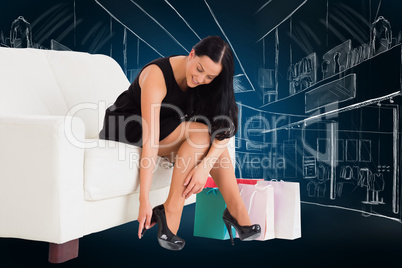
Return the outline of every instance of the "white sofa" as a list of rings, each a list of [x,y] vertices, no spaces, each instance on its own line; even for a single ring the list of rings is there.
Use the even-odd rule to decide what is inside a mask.
[[[105,109],[114,102],[117,96],[129,87],[129,82],[118,64],[110,57],[103,55],[92,55],[87,53],[29,49],[0,48],[0,237],[7,237],[50,242],[49,253],[49,262],[62,262],[78,256],[78,239],[83,236],[136,220],[138,214],[139,168],[140,148],[118,142],[99,140],[98,133],[102,127]],[[169,163],[160,158],[160,164],[154,175],[150,196],[151,204],[155,206],[164,202],[168,193],[171,179],[172,169]],[[195,203],[195,194],[185,203]],[[232,142],[230,151],[234,160],[234,147]]]

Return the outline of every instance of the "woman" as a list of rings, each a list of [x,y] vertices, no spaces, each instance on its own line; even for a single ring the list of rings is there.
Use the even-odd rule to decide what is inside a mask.
[[[251,225],[247,211],[240,196],[227,147],[228,139],[236,134],[238,112],[234,97],[233,82],[234,68],[233,55],[227,43],[217,36],[210,36],[203,39],[193,47],[188,56],[174,56],[158,59],[146,65],[141,71],[131,86],[117,98],[116,103],[106,110],[104,127],[100,134],[101,138],[114,140],[142,146],[140,173],[140,204],[138,218],[139,225],[138,234],[140,239],[147,229],[158,223],[158,241],[162,247],[173,250],[181,250],[186,242],[175,234],[178,230],[185,199],[202,191],[210,173],[221,192],[227,205],[223,218],[233,242],[231,226],[235,227],[239,234],[241,240],[252,240],[260,235],[260,225]],[[169,159],[175,163],[168,197],[165,203],[152,209],[149,200],[149,193],[152,177],[158,155]]]

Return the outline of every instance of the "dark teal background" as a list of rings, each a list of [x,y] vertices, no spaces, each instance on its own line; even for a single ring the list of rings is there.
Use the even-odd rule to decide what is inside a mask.
[[[142,240],[138,240],[137,233],[138,222],[133,222],[98,233],[89,235],[80,239],[80,249],[78,258],[59,265],[47,263],[47,243],[4,238],[0,239],[0,265],[5,268],[24,267],[158,267],[293,267],[399,267],[402,247],[401,237],[402,235],[401,224],[377,217],[366,218],[356,213],[343,210],[331,209],[302,204],[302,238],[292,241],[275,239],[277,240],[242,242],[236,239],[233,247],[229,240],[219,240],[203,238],[193,236],[194,214],[194,205],[185,207],[181,226],[178,234],[186,240],[186,246],[182,251],[176,252],[168,251],[160,247],[156,238],[156,227],[148,231]]]

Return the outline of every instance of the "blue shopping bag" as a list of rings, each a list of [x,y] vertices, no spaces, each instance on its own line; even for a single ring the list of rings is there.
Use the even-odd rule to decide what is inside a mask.
[[[206,188],[196,196],[195,218],[194,225],[194,236],[217,239],[224,240],[229,239],[229,235],[226,227],[224,223],[222,218],[226,205],[221,193],[218,188]],[[232,226],[232,232],[235,237],[235,230]]]

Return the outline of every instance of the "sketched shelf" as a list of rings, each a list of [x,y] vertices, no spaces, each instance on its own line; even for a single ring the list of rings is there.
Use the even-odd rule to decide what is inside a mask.
[[[306,118],[282,127],[284,128],[305,123],[307,121],[314,120],[341,112],[358,108],[389,99],[400,95],[402,87],[401,84],[401,75],[402,71],[401,64],[401,43],[388,50],[378,54],[354,66],[322,80],[311,86],[290,96],[281,99],[263,106],[261,108],[268,112],[279,113],[290,116],[295,115],[302,116],[306,116]],[[269,132],[273,130],[266,130],[264,133]],[[288,112],[291,107],[291,113]]]

